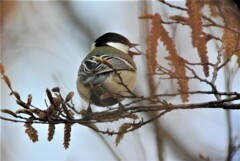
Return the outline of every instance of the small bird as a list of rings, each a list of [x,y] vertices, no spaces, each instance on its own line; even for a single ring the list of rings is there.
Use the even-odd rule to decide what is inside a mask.
[[[126,97],[131,95],[131,93],[135,86],[137,76],[135,63],[133,59],[133,55],[139,55],[139,53],[128,50],[133,47],[137,46],[137,44],[130,43],[128,39],[120,34],[109,32],[97,38],[93,44],[90,52],[85,58],[82,62],[79,69],[77,81],[77,87],[79,94],[83,100],[89,103],[89,108],[91,104],[103,107],[107,107],[119,103]]]

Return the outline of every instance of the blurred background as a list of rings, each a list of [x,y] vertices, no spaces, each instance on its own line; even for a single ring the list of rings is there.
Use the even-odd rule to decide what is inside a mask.
[[[167,7],[156,1],[63,1],[59,2],[49,1],[3,1],[1,5],[1,62],[5,67],[6,72],[12,83],[13,88],[21,94],[22,99],[26,100],[29,93],[33,94],[33,104],[39,107],[45,108],[46,88],[60,87],[64,95],[71,91],[75,92],[74,102],[78,109],[86,108],[86,103],[81,100],[77,94],[76,85],[77,72],[81,62],[88,53],[92,43],[96,38],[107,32],[116,32],[122,34],[132,42],[140,44],[139,50],[146,52],[146,40],[150,27],[149,21],[138,19],[142,14],[159,12],[163,16],[180,14],[187,15],[181,11]],[[38,131],[39,141],[35,143],[31,142],[25,133],[25,129],[21,123],[16,123],[1,121],[1,161],[30,161],[34,160],[49,161],[55,160],[62,161],[94,160],[98,161],[107,160],[139,160],[182,161],[205,160],[200,155],[212,161],[222,161],[226,158],[229,140],[229,128],[235,145],[240,145],[240,111],[230,111],[205,109],[203,110],[184,110],[174,111],[165,115],[156,121],[143,127],[136,131],[126,134],[118,147],[115,146],[115,137],[98,134],[85,127],[74,125],[72,129],[72,135],[69,149],[65,150],[63,146],[63,134],[64,130],[62,125],[57,125],[54,138],[51,142],[47,141],[48,126],[44,125],[33,125]],[[190,30],[186,27],[177,28],[181,25],[173,25],[168,28],[174,38],[179,52],[186,57],[193,60],[198,59],[197,55],[191,44]],[[144,95],[150,94],[147,76],[146,57],[142,55],[135,58],[139,72],[138,81],[135,92]],[[9,108],[14,111],[18,109],[14,97],[9,97],[10,91],[1,80],[1,108]],[[230,64],[235,72],[231,78],[231,91],[240,92],[240,71],[235,69],[236,59],[235,56]],[[157,91],[160,93],[177,91],[177,84],[160,82]],[[219,78],[216,82],[220,90],[226,90],[226,70],[219,73]],[[214,98],[206,95],[199,97],[191,97],[189,102],[206,101]],[[209,43],[209,52],[213,53],[210,59],[214,62],[216,54],[215,43]],[[207,88],[206,86],[193,82],[191,88],[196,89]],[[168,53],[160,42],[158,51],[164,56]],[[172,1],[175,5],[184,6],[185,1]],[[233,161],[240,161],[240,151],[234,156]],[[169,98],[168,102],[179,103],[179,99]],[[213,31],[221,37],[222,32],[218,30]],[[159,62],[166,64],[166,60],[159,58]],[[114,126],[106,124],[102,127]]]

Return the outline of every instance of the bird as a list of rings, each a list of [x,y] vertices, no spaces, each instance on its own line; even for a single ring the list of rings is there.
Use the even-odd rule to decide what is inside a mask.
[[[97,38],[93,43],[90,51],[81,63],[78,73],[77,82],[77,89],[80,96],[83,100],[87,102],[90,108],[91,104],[101,107],[107,107],[112,106],[118,103],[120,104],[125,98],[131,95],[133,90],[135,87],[137,79],[137,70],[136,65],[133,59],[133,55],[141,55],[137,52],[132,51],[129,49],[139,45],[130,42],[126,37],[117,33],[112,32],[108,32]]]

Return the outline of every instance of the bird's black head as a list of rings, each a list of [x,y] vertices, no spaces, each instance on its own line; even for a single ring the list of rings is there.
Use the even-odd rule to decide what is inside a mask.
[[[95,40],[95,45],[96,47],[105,46],[109,46],[108,43],[120,43],[126,45],[130,47],[131,45],[130,41],[125,37],[119,34],[111,32],[110,32],[108,33],[107,33],[101,36]]]
[[[137,55],[136,53],[129,50],[129,49],[138,45],[139,44],[134,44],[130,42],[127,38],[119,34],[111,32],[110,32],[103,35],[96,39],[94,43],[92,45],[92,50],[96,48],[97,47],[102,47],[107,46],[112,47],[121,51],[127,54],[132,55]]]

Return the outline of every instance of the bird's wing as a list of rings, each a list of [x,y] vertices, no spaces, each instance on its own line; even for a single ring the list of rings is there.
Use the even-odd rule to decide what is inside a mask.
[[[89,57],[87,60],[83,61],[83,62],[80,69],[81,73],[83,73],[86,75],[98,75],[103,73],[110,72],[116,69],[117,70],[132,70],[132,71],[136,70],[136,69],[135,65],[127,61],[126,59],[118,57],[115,57],[107,55],[96,55]]]

